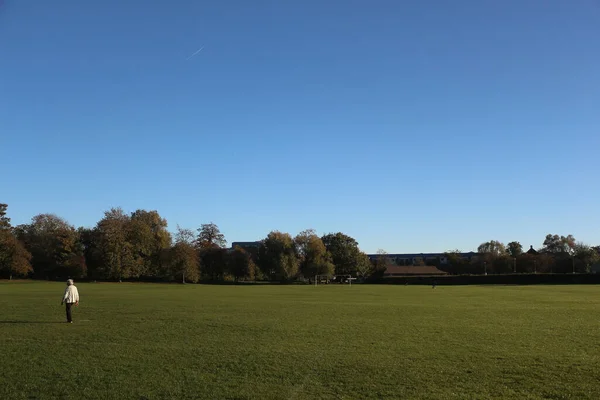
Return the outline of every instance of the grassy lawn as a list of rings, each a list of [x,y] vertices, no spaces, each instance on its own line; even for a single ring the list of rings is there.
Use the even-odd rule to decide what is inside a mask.
[[[364,398],[467,399],[503,398],[520,399],[600,399],[600,286],[485,286],[456,287],[394,286],[229,286],[121,284],[78,284],[82,305],[74,310],[74,325],[64,323],[64,308],[59,306],[64,285],[60,283],[0,282],[0,399],[192,399],[360,399]]]

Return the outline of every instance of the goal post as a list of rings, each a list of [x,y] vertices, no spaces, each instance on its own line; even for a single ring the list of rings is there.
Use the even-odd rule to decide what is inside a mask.
[[[317,286],[320,284],[329,284],[331,280],[331,276],[329,275],[315,275],[315,286]]]
[[[324,284],[335,283],[352,285],[352,281],[354,281],[357,279],[348,274],[349,275],[315,275],[315,286],[318,286],[320,284]]]

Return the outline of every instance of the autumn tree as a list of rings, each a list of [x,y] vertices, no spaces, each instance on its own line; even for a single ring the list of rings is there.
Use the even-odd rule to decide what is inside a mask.
[[[8,206],[5,204],[0,204],[0,273],[8,275],[11,280],[13,275],[24,276],[33,271],[31,264],[31,255],[26,249],[22,242],[15,237],[11,224],[6,212]]]
[[[131,214],[126,231],[127,233],[127,239],[131,246],[132,253],[135,261],[135,276],[141,276],[154,277],[160,274],[163,269],[162,262],[162,255],[171,245],[171,236],[167,229],[167,221],[159,215],[158,211],[137,210]]]
[[[208,224],[202,224],[198,231],[198,235],[196,241],[197,247],[203,249],[215,247],[224,248],[227,244],[225,237],[220,231],[217,225],[212,222]]]
[[[335,268],[331,260],[331,256],[328,252],[320,237],[312,229],[301,232],[294,238],[299,264],[299,270],[305,278],[311,278],[317,275],[333,275]]]
[[[105,278],[120,280],[124,278],[137,277],[141,274],[136,265],[133,247],[128,239],[130,224],[130,217],[120,208],[114,208],[105,212],[104,216],[97,224],[95,231],[97,252],[103,266],[102,274]]]
[[[178,226],[174,244],[169,251],[169,257],[168,262],[169,266],[166,276],[170,281],[180,277],[183,283],[187,281],[196,283],[200,278],[200,262],[199,255],[194,245],[194,235],[191,230],[182,228]]]
[[[236,282],[242,279],[254,280],[255,276],[255,270],[256,268],[251,256],[247,251],[237,245],[229,255],[228,260],[228,273],[232,275]]]
[[[288,281],[296,277],[299,267],[299,261],[296,255],[296,247],[293,239],[288,233],[284,233],[277,231],[273,231],[262,241],[259,251],[259,266],[265,276],[270,276],[272,280]]]
[[[360,264],[364,268],[365,254],[361,252],[358,246],[358,242],[353,238],[340,232],[337,233],[331,233],[323,236],[322,240],[328,252],[331,254],[333,263],[337,274],[352,275],[357,275]]]
[[[68,276],[80,278],[86,275],[86,266],[83,254],[83,247],[80,243],[77,230],[63,219],[53,214],[41,214],[32,218],[32,223],[17,227],[16,231],[18,236],[32,256],[32,265],[37,277],[64,277]]]

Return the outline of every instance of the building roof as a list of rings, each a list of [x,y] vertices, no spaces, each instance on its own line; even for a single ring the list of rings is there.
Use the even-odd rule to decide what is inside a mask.
[[[530,254],[536,255],[539,253],[532,247],[534,246],[530,245],[530,249],[525,253]]]
[[[447,253],[408,253],[404,254],[369,254],[368,257],[372,259],[373,258],[377,258],[383,256],[390,258],[419,258],[417,257],[424,258],[430,258],[445,257]],[[462,252],[464,253],[459,253],[461,257],[470,257],[478,254],[474,252]]]

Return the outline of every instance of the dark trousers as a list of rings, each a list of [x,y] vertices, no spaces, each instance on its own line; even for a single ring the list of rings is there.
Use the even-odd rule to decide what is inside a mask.
[[[72,314],[71,310],[74,303],[66,303],[66,312],[67,322],[72,322]]]

